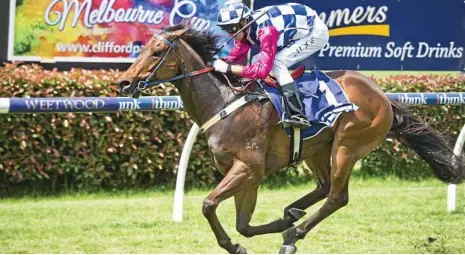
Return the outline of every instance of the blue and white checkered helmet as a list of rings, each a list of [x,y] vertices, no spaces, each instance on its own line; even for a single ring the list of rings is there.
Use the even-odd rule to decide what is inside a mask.
[[[251,12],[249,8],[240,0],[227,0],[223,5],[218,14],[217,19],[217,24],[220,26],[235,24],[239,23],[242,19],[247,17],[251,15]]]

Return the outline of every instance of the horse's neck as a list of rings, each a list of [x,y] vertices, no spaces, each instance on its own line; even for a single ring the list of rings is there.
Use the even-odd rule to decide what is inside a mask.
[[[230,89],[222,84],[212,73],[206,73],[208,74],[197,75],[190,78],[184,79],[177,86],[179,92],[184,105],[185,110],[189,113],[190,117],[200,126],[224,108],[224,106],[234,98],[234,95]],[[183,41],[181,41],[179,49],[186,65],[186,72],[196,71],[206,67],[203,63],[202,59]]]

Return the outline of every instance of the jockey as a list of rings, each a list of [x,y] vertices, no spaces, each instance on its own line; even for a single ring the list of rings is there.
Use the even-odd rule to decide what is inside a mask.
[[[304,109],[298,87],[287,68],[305,59],[325,46],[329,40],[328,28],[313,9],[305,5],[294,3],[264,7],[253,12],[239,0],[230,0],[225,2],[218,14],[217,19],[218,26],[232,36],[241,29],[245,29],[234,37],[234,47],[226,58],[215,60],[213,65],[216,71],[235,74],[250,79],[265,79],[271,71],[280,85],[279,89],[284,98],[284,108],[288,118],[281,121],[284,127],[293,126],[299,128],[307,128],[311,126],[304,113]],[[250,65],[244,66],[237,64],[244,60],[249,50],[254,43],[260,47],[260,53],[253,57]]]

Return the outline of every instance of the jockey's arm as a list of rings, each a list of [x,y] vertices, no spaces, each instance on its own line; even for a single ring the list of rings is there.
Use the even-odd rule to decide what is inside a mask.
[[[260,29],[258,32],[258,38],[260,42],[260,55],[259,60],[255,63],[247,66],[235,65],[231,65],[231,72],[234,74],[239,75],[246,78],[253,79],[265,79],[272,69],[274,62],[277,50],[277,44],[279,36],[279,33],[275,27],[270,26]]]
[[[230,53],[227,57],[223,59],[226,63],[240,63],[244,60],[247,55],[248,52],[251,47],[250,43],[249,43],[245,40],[242,41],[234,40],[234,46]]]

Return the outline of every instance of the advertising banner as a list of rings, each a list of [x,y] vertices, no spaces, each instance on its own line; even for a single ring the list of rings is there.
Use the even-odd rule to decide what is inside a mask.
[[[27,61],[78,62],[97,62],[130,63],[137,57],[142,47],[153,35],[166,27],[182,23],[189,24],[192,28],[202,31],[209,30],[221,36],[220,44],[226,40],[227,35],[216,26],[216,15],[225,0],[10,0],[9,60]],[[227,52],[232,46],[232,42],[223,50]]]
[[[430,0],[415,1],[411,0],[386,0],[382,1],[368,0],[295,0],[294,2],[305,4],[315,10],[320,18],[328,25],[330,36],[329,43],[320,51],[302,62],[307,68],[315,67],[326,70],[341,69],[366,70],[465,70],[465,2],[461,0],[448,0],[444,1]],[[280,0],[257,0],[252,4],[255,10],[269,5],[284,4],[290,1]]]
[[[84,112],[107,112],[130,111],[144,111],[167,110],[181,110],[185,107],[179,96],[165,96],[161,97],[155,96],[148,97],[148,96],[137,99],[133,99],[128,97],[93,97],[59,98],[0,98],[0,113],[45,113]]]
[[[0,114],[15,113],[58,113],[73,112],[77,113],[92,112],[146,111],[169,110],[184,110],[184,104],[179,96],[145,96],[138,99],[134,99],[126,97],[87,97],[65,98],[0,98]],[[457,93],[385,93],[389,98],[402,103],[410,105],[465,105],[465,93],[461,92]]]

